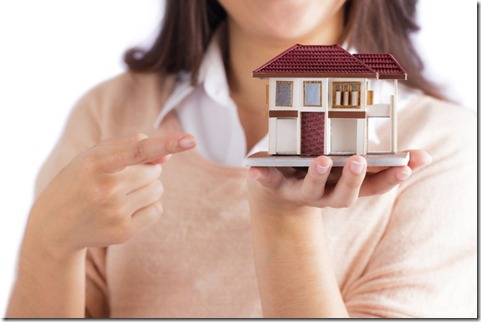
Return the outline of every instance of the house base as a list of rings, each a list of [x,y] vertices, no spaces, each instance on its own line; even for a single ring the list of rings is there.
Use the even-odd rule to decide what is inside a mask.
[[[244,162],[244,165],[248,167],[309,167],[313,160],[317,158],[316,156],[283,155],[269,155],[267,152],[263,151],[262,152],[258,152],[247,157]],[[370,153],[363,156],[367,159],[368,171],[372,168],[384,167],[403,166],[407,165],[409,160],[409,152],[400,152],[398,153]],[[333,167],[343,167],[350,155],[326,155],[333,160]]]

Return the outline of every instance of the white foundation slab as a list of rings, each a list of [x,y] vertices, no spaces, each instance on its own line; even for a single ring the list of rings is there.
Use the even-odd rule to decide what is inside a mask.
[[[267,152],[263,151],[262,152],[258,152],[247,157],[244,161],[244,165],[248,167],[309,167],[313,160],[317,158],[316,156],[308,156],[310,157],[294,155],[269,155]],[[383,167],[404,166],[408,164],[409,160],[409,152],[401,152],[399,153],[375,153],[364,155],[367,161],[367,167]],[[334,167],[343,167],[347,160],[351,155],[328,155],[326,156],[332,159]]]

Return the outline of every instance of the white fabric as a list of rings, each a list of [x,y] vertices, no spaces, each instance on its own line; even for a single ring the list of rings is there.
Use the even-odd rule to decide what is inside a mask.
[[[170,96],[153,126],[158,127],[166,115],[173,110],[175,110],[183,130],[193,135],[196,139],[198,152],[204,157],[214,162],[229,166],[240,166],[247,155],[262,150],[267,150],[267,136],[263,139],[250,151],[246,151],[246,142],[243,128],[238,117],[235,103],[231,99],[220,48],[218,41],[214,39],[209,46],[201,64],[198,85],[194,86],[190,85],[190,74],[181,74],[174,92]]]

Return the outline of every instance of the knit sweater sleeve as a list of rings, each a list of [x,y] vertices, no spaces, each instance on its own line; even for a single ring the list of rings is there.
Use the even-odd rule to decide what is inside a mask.
[[[427,150],[433,157],[432,164],[414,174],[410,180],[399,188],[398,195],[393,207],[389,223],[362,276],[349,287],[345,301],[352,317],[445,317],[476,317],[477,238],[476,185],[476,137],[475,115],[461,108],[428,100],[421,107],[426,111],[416,113],[416,117],[405,119],[409,134],[405,134],[400,144]]]

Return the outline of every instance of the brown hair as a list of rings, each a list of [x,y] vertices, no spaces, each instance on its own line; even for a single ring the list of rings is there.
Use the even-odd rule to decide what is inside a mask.
[[[127,51],[124,56],[124,60],[131,71],[140,72],[155,72],[171,74],[175,74],[181,71],[188,71],[192,73],[192,83],[196,82],[203,55],[214,32],[221,22],[228,16],[217,0],[167,0],[161,31],[150,49],[133,48]],[[438,87],[424,77],[422,73],[424,65],[411,41],[411,34],[419,30],[416,20],[416,0],[347,0],[345,6],[345,27],[343,38],[349,46],[360,52],[372,53],[379,52],[392,53],[407,72],[408,78],[406,85],[420,90],[434,97],[445,99]],[[226,37],[222,48],[227,48]]]

